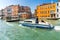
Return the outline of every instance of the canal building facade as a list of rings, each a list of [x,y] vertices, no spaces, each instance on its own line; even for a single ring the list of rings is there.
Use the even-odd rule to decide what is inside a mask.
[[[30,7],[26,6],[21,6],[19,15],[21,20],[22,18],[23,20],[26,19],[30,19],[32,14],[31,11]]]
[[[19,20],[21,18],[26,19],[24,18],[28,19],[26,18],[31,18],[31,11],[30,7],[26,6],[13,5],[9,5],[11,6],[8,6],[2,10],[4,10],[4,13],[1,14],[5,14],[4,15],[3,19],[8,20]],[[2,12],[2,11],[1,10],[1,12]]]
[[[4,9],[0,10],[0,18],[3,19],[4,19],[5,14],[4,13]]]
[[[28,12],[20,12],[20,20],[30,19],[31,17],[30,13],[29,15]]]
[[[57,4],[57,10],[58,18],[60,18],[60,2],[55,3]]]
[[[17,20],[18,19],[18,15],[19,5],[9,5],[11,6],[7,6],[4,10],[4,15],[5,13],[4,19],[7,20]]]
[[[0,20],[2,17],[2,10],[0,10]]]
[[[50,18],[56,17],[56,3],[50,3],[46,4],[38,5],[35,11],[35,16],[37,16],[39,18],[48,18],[52,17]]]

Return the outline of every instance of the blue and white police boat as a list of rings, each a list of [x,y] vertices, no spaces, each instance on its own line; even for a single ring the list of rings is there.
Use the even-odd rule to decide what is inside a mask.
[[[22,26],[30,27],[39,28],[49,29],[53,29],[55,27],[53,25],[48,23],[49,22],[44,22],[43,20],[40,22],[39,23],[36,19],[36,21],[28,19],[29,20],[22,21],[21,25],[22,23]]]

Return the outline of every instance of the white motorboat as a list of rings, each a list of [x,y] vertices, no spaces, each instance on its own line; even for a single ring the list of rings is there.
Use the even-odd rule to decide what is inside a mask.
[[[49,22],[42,22],[36,23],[35,20],[32,20],[31,19],[23,21],[19,22],[23,25],[22,26],[32,27],[37,28],[44,28],[49,29],[53,29],[55,27],[53,25],[48,23]]]

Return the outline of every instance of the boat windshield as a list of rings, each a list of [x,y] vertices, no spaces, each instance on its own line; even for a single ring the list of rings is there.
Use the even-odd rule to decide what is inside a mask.
[[[44,19],[43,21],[42,19],[41,22],[45,23]]]
[[[23,21],[26,23],[27,22],[28,23],[32,23],[32,21]]]

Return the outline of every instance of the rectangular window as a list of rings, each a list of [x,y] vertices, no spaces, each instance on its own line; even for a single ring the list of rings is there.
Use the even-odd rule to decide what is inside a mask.
[[[57,12],[59,12],[59,9],[57,9]]]
[[[7,8],[7,12],[10,13],[12,12],[12,10],[9,6],[9,8]]]
[[[52,8],[52,6],[49,7]]]
[[[53,5],[53,8],[55,8],[55,5]]]
[[[21,6],[22,10],[24,10],[24,6]]]
[[[49,11],[48,12],[49,14]]]
[[[44,13],[47,13],[47,11],[44,11]]]
[[[50,12],[52,15],[55,11],[56,10],[51,10]]]
[[[57,7],[59,5],[57,2]]]

